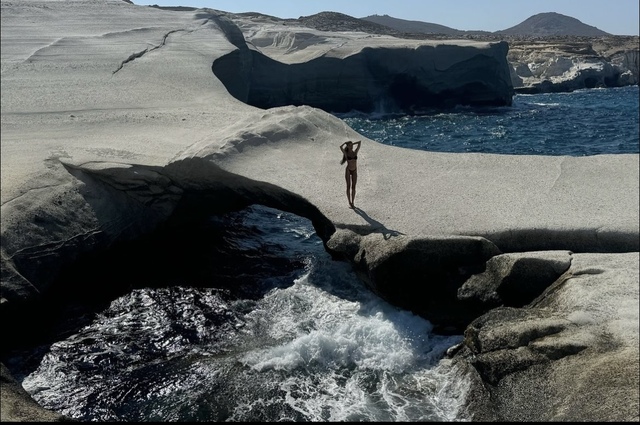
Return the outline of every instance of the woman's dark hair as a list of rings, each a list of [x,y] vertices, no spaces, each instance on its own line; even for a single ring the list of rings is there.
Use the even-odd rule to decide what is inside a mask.
[[[347,161],[347,157],[344,149],[343,152],[343,157],[340,163],[341,165],[345,163]],[[348,148],[349,144],[353,145],[353,142],[349,141],[346,142]]]

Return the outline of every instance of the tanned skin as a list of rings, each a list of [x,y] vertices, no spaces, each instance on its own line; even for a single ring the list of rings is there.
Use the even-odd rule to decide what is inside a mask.
[[[355,208],[355,201],[357,177],[357,155],[361,145],[361,141],[354,142],[348,141],[339,146],[344,156],[340,164],[347,163],[347,165],[345,169],[346,193],[350,208]]]

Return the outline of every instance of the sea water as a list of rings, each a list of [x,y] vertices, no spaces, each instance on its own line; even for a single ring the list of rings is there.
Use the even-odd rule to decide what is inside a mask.
[[[464,408],[467,380],[443,357],[446,350],[461,341],[462,335],[444,336],[433,334],[430,322],[390,305],[373,295],[357,278],[349,264],[331,260],[307,219],[256,205],[241,212],[211,218],[210,224],[223,231],[226,253],[238,261],[228,261],[223,273],[236,275],[237,283],[232,289],[179,286],[159,289],[139,288],[113,301],[92,323],[71,336],[50,346],[37,369],[21,380],[24,387],[41,405],[83,421],[466,421]],[[433,151],[582,156],[600,154],[638,153],[638,86],[615,89],[597,89],[558,94],[516,95],[513,107],[484,109],[459,108],[409,117],[380,112],[367,115],[353,113],[340,116],[347,124],[368,138],[396,146]]]
[[[569,93],[554,93],[514,96],[512,107],[485,108],[481,109],[461,107],[445,112],[434,111],[415,116],[398,115],[381,111],[367,115],[356,113],[342,114],[341,118],[355,130],[369,138],[387,144],[408,148],[441,152],[468,152],[528,155],[526,154],[580,156],[602,154],[638,153],[638,101],[638,86],[618,88],[581,90]]]

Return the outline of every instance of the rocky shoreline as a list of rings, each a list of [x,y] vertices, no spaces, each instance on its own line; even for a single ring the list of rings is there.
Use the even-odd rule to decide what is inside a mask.
[[[400,31],[386,26],[334,12],[323,12],[310,16],[303,16],[297,19],[284,19],[257,13],[228,14],[231,20],[248,18],[294,26],[302,26],[328,32],[353,31],[416,40],[469,40],[494,43],[503,41],[509,44],[509,52],[507,58],[511,66],[512,83],[516,92],[527,94],[555,92],[568,92],[581,89],[639,85],[640,37],[619,35],[583,36],[571,35],[510,35],[505,33],[473,32],[460,32],[463,34],[430,34]],[[181,8],[180,10],[196,10],[192,8]]]
[[[533,36],[486,33],[472,33],[460,36],[400,32],[387,27],[348,17],[340,14],[326,12],[309,17],[301,17],[296,22],[324,31],[360,31],[375,34],[383,34],[401,38],[422,40],[426,39],[455,40],[463,39],[490,42],[506,41],[509,46],[508,60],[511,66],[513,87],[517,93],[527,93],[566,92],[588,88],[618,87],[639,84],[640,36],[569,36],[565,35],[549,36]]]
[[[638,155],[605,155],[581,158],[411,152],[366,139],[328,112],[305,103],[261,109],[250,104],[256,97],[278,103],[302,94],[330,92],[347,69],[354,69],[351,99],[392,94],[399,101],[409,101],[412,87],[434,96],[465,92],[477,102],[510,98],[515,87],[507,55],[520,50],[501,41],[404,39],[353,31],[325,32],[305,23],[222,13],[213,10],[173,11],[137,6],[118,0],[2,1],[2,283],[3,362],[0,376],[2,421],[60,421],[69,419],[39,407],[13,377],[6,357],[23,345],[40,344],[81,323],[78,310],[62,309],[80,291],[92,292],[104,303],[115,288],[59,288],[64,273],[91,257],[110,255],[165,228],[194,231],[205,216],[240,210],[256,202],[309,218],[328,251],[337,259],[351,262],[364,282],[381,297],[433,320],[441,333],[464,332],[465,340],[448,354],[472,382],[467,415],[474,421],[589,420],[639,421],[638,304],[639,300]],[[560,79],[550,84],[567,89],[632,80],[609,80],[605,75],[628,75],[615,62],[637,64],[636,58],[601,39],[590,48],[608,52],[612,67],[598,74],[571,73],[574,66],[594,54],[583,44],[546,42],[527,63],[546,63],[558,48],[573,55]],[[364,210],[378,221],[369,222],[344,207],[343,181],[335,178],[337,141],[363,139],[362,159],[373,172],[359,184]],[[394,287],[393,274],[399,270],[436,280],[437,288]],[[270,82],[296,78],[284,94],[270,91]],[[463,64],[473,64],[479,72],[465,73]],[[61,308],[60,322],[47,313]],[[402,69],[393,65],[399,56],[405,59]],[[545,81],[523,80],[530,88]],[[399,77],[395,91],[383,91]]]
[[[513,35],[483,32],[472,32],[462,35],[411,33],[399,31],[388,27],[334,12],[323,12],[312,16],[284,20],[257,14],[240,14],[244,15],[285,22],[291,25],[303,25],[323,31],[360,31],[366,33],[418,40],[472,40],[486,42],[507,42],[509,46],[509,53],[507,57],[512,69],[512,82],[517,93],[565,92],[588,88],[637,85],[639,80],[639,62],[640,40],[639,36],[576,36],[560,35],[538,36]]]

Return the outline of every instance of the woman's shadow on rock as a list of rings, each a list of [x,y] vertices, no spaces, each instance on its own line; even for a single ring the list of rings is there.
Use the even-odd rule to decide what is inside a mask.
[[[378,221],[372,218],[363,210],[355,206],[352,210],[363,218],[368,224],[368,226],[348,226],[358,233],[362,233],[363,229],[367,233],[377,232],[382,234],[385,240],[390,238],[394,236],[404,235],[404,234],[395,230],[388,229],[385,225]]]

